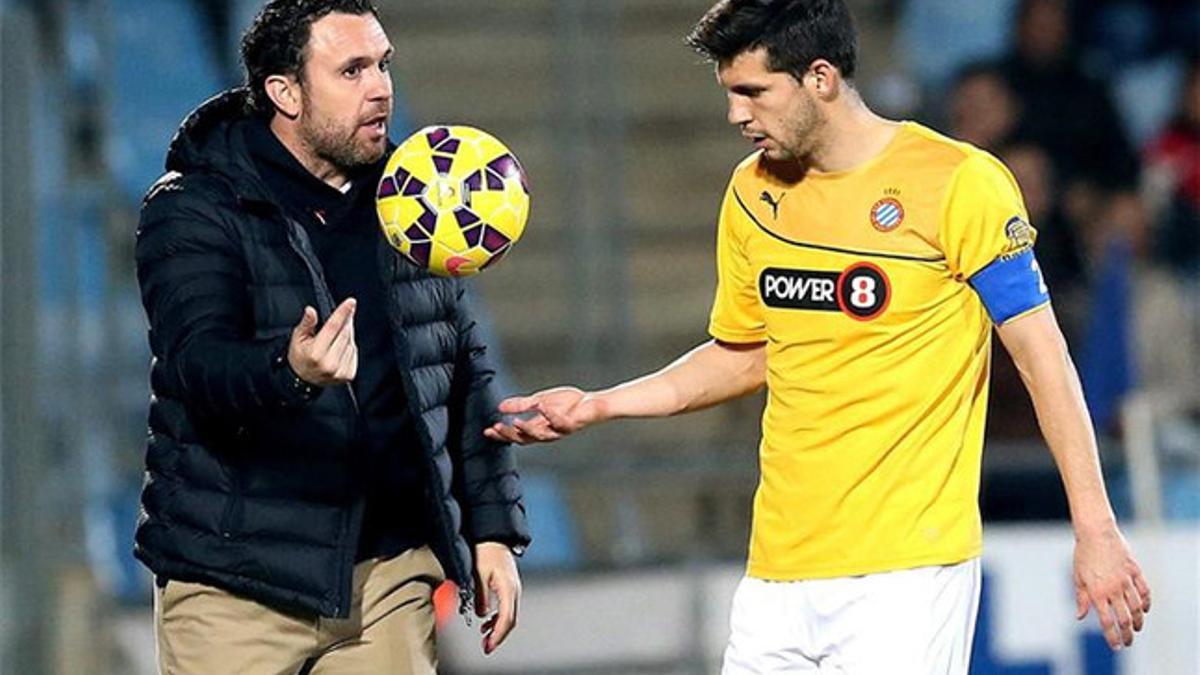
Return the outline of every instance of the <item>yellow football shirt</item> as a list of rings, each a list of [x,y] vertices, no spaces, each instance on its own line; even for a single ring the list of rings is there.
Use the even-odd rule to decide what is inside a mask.
[[[736,169],[725,196],[718,227],[718,286],[708,331],[719,341],[766,343],[768,400],[762,417],[761,476],[755,499],[748,573],[754,577],[783,580],[853,575],[962,561],[981,552],[981,526],[977,501],[986,406],[992,321],[967,279],[993,262],[1030,248],[1034,237],[1018,187],[1008,170],[989,154],[906,121],[883,152],[864,165],[842,172],[793,175],[753,154]]]

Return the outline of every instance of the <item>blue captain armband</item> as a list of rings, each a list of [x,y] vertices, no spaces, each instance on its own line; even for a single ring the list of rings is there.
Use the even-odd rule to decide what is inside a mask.
[[[1019,254],[998,258],[967,280],[979,296],[994,323],[999,326],[1011,319],[1048,303],[1050,298],[1043,276],[1032,249],[1028,248]]]

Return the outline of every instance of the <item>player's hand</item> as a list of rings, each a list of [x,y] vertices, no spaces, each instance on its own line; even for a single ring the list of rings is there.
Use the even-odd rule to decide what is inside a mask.
[[[602,401],[593,395],[573,387],[558,387],[523,397],[514,397],[502,401],[499,406],[499,412],[516,416],[510,424],[499,422],[484,430],[484,435],[493,440],[524,445],[540,442],[554,441],[604,419],[606,414]]]
[[[476,585],[475,602],[475,614],[482,618],[492,614],[480,627],[483,636],[482,647],[485,654],[491,654],[500,646],[516,625],[521,589],[521,583],[513,555],[507,546],[499,543],[485,542],[475,545],[475,581]],[[493,594],[496,602],[492,604]]]
[[[351,382],[357,374],[358,354],[354,334],[354,315],[357,301],[351,297],[339,305],[322,327],[317,331],[317,312],[311,307],[305,307],[304,314],[292,333],[287,356],[289,363],[296,375],[309,384],[327,386]]]
[[[1096,533],[1077,534],[1074,559],[1074,578],[1077,602],[1077,619],[1081,620],[1086,617],[1090,606],[1095,608],[1106,639],[1111,648],[1118,649],[1132,645],[1135,632],[1141,630],[1144,624],[1144,616],[1150,609],[1150,589],[1127,543],[1115,526]]]

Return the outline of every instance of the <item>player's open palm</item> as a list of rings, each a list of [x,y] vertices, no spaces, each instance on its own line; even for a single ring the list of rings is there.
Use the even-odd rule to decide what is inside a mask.
[[[1150,610],[1150,589],[1126,541],[1115,527],[1107,532],[1078,538],[1075,549],[1074,572],[1077,602],[1077,618],[1081,620],[1088,614],[1089,605],[1095,607],[1108,644],[1114,649],[1132,645],[1135,631],[1140,631],[1144,624],[1144,615]]]
[[[312,385],[325,386],[350,383],[356,375],[358,363],[358,354],[354,334],[354,317],[356,302],[352,297],[339,305],[321,328],[317,329],[318,316],[312,307],[306,307],[302,318],[293,330],[288,351],[288,361],[296,375]]]
[[[485,436],[494,440],[525,444],[554,441],[603,419],[603,410],[599,401],[588,393],[573,387],[557,387],[527,396],[507,398],[499,406],[499,411],[507,415],[515,415],[510,424],[497,423],[485,430]]]

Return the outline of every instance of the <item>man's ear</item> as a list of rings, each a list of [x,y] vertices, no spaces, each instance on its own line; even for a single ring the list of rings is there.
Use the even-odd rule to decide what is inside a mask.
[[[817,97],[826,100],[835,97],[839,90],[842,78],[839,70],[828,61],[824,59],[815,59],[811,65],[807,75],[813,79],[813,86]]]
[[[283,75],[272,75],[267,77],[264,84],[266,93],[278,111],[285,116],[291,119],[298,118],[302,108],[300,87],[303,86],[294,78]]]

